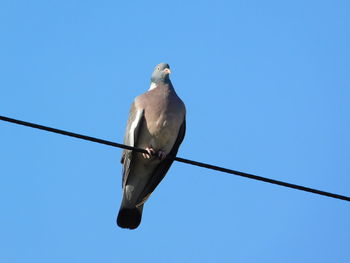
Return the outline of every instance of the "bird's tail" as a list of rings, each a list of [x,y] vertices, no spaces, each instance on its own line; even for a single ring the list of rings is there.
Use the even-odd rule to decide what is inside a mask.
[[[136,229],[140,224],[142,216],[143,205],[141,205],[141,206],[133,208],[125,208],[122,206],[119,211],[117,219],[117,223],[119,227],[124,228],[132,229]]]

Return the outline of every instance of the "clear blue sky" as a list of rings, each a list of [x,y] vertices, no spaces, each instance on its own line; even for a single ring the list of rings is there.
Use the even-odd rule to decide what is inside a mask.
[[[122,141],[129,108],[133,98],[148,89],[151,72],[156,64],[163,61],[171,64],[173,84],[187,106],[187,132],[179,156],[350,196],[350,6],[349,1],[143,1],[30,1],[2,0],[0,4],[0,114],[118,142]],[[122,230],[116,226],[115,221],[121,198],[121,150],[54,134],[0,122],[0,208],[0,262],[269,262],[350,262],[350,206],[348,202],[328,198],[174,162],[167,176],[146,204],[142,224],[136,231]]]

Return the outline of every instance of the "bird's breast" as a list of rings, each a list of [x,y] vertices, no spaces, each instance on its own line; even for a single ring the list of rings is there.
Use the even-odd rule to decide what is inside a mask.
[[[169,154],[178,136],[179,129],[183,122],[185,114],[185,108],[182,102],[172,90],[167,86],[155,88],[142,95],[137,101],[139,108],[144,109],[144,119],[141,130],[139,133],[138,147],[143,148],[148,147],[152,147],[156,150],[162,150]]]
[[[169,112],[167,113],[159,113],[159,115],[148,119],[144,128],[146,130],[143,134],[147,135],[142,139],[143,147],[152,147],[158,150],[162,150],[168,153],[172,148],[174,144],[177,137],[180,126],[183,120],[179,118],[181,118],[181,114]]]

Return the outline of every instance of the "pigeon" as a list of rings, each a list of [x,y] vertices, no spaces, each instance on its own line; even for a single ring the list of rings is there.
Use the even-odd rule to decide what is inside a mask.
[[[173,162],[173,159],[176,155],[185,135],[186,125],[185,114],[186,116],[186,109],[184,104],[175,91],[169,77],[170,72],[170,66],[166,63],[160,63],[154,69],[151,79],[151,84],[149,90],[135,99],[131,106],[124,139],[124,144],[135,147],[145,149],[148,153],[141,153],[129,150],[123,150],[121,161],[123,167],[122,176],[122,185],[123,195],[121,204],[117,219],[117,224],[122,228],[131,229],[135,229],[140,225],[142,214],[144,204],[161,181],[165,176]]]

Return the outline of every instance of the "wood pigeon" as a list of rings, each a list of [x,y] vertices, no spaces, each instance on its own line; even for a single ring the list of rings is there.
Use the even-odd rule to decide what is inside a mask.
[[[184,104],[175,91],[169,77],[170,72],[170,66],[166,63],[160,63],[155,68],[152,74],[150,87],[147,92],[135,98],[131,108],[124,138],[124,144],[145,149],[149,154],[135,152],[128,150],[123,150],[121,161],[123,168],[123,176],[122,180],[123,196],[117,220],[117,224],[122,228],[134,229],[138,227],[141,221],[143,206],[146,201],[164,177],[174,161],[166,156],[176,156],[180,145],[184,138],[186,126],[185,119],[186,110]]]

